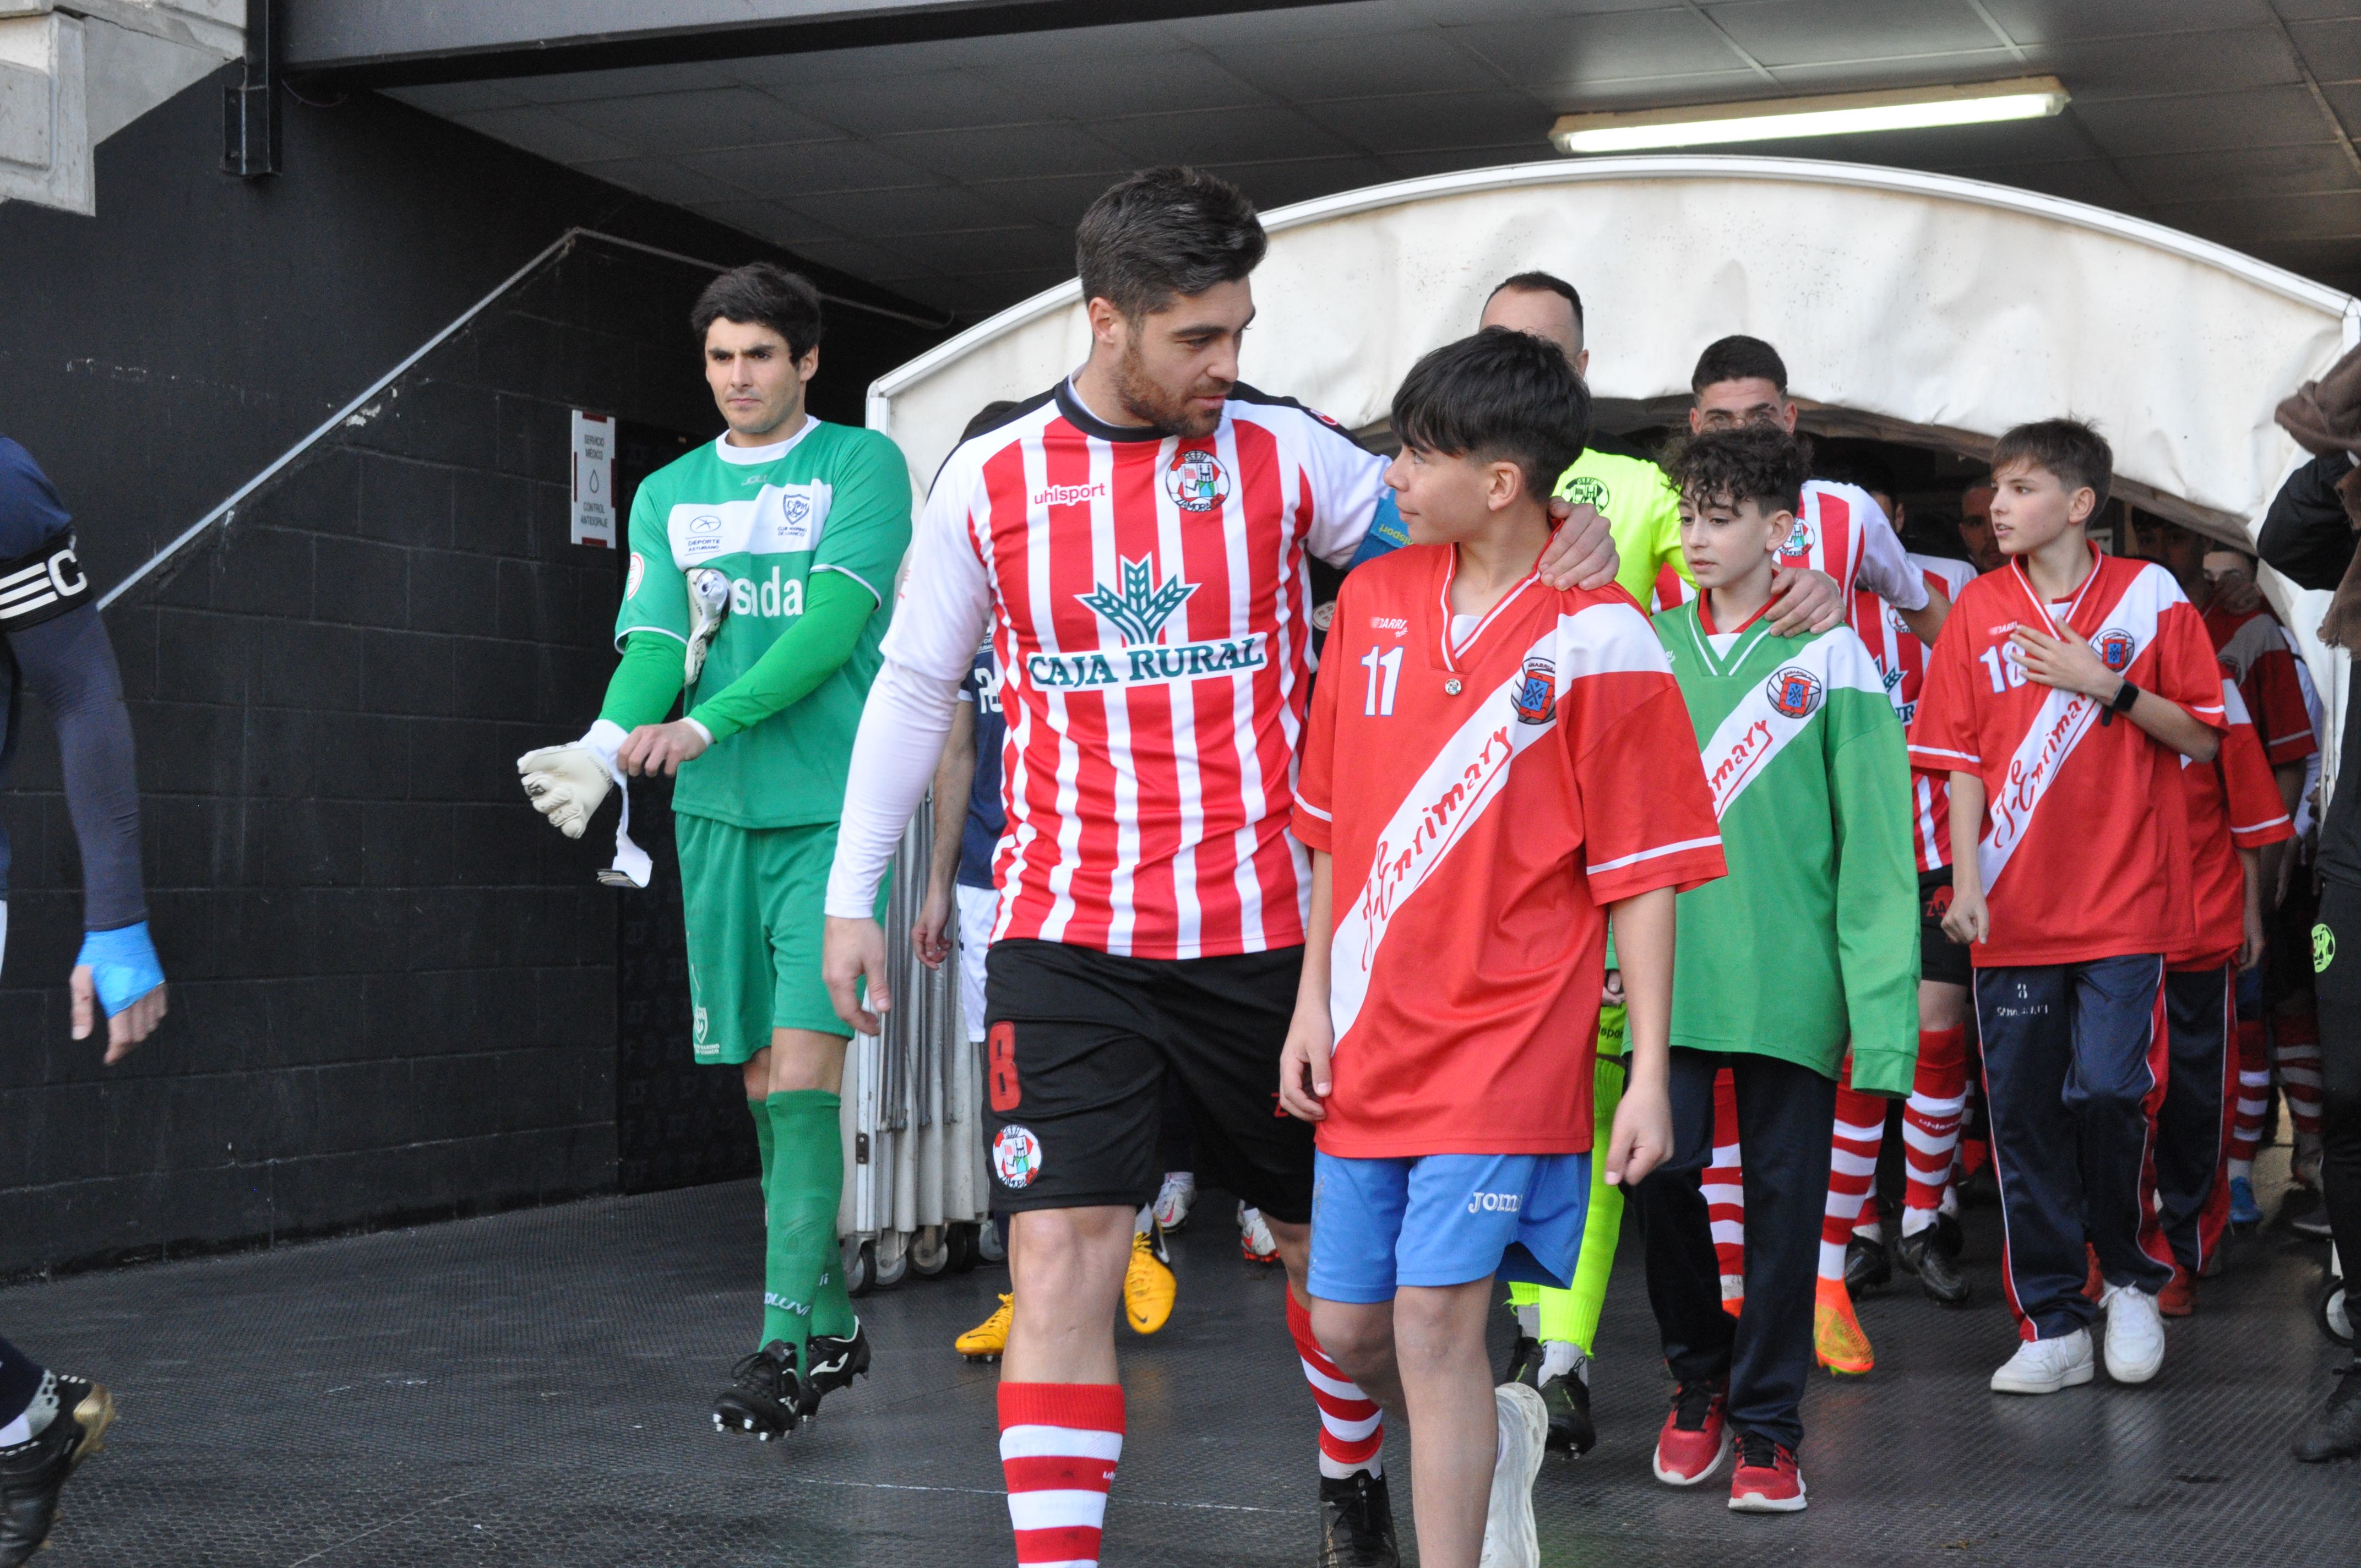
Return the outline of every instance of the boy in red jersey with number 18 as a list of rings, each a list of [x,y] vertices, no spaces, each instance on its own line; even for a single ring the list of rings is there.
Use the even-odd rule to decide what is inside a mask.
[[[1312,700],[1296,802],[1295,830],[1314,856],[1301,991],[1279,1067],[1282,1105],[1318,1128],[1309,1287],[1315,1335],[1349,1377],[1411,1419],[1420,1560],[1432,1568],[1534,1568],[1539,1562],[1530,1493],[1548,1424],[1540,1395],[1521,1383],[1492,1387],[1483,1332],[1496,1277],[1567,1287],[1579,1252],[1590,1177],[1592,1066],[1609,914],[1613,916],[1629,1009],[1629,1080],[1605,1155],[1610,1181],[1636,1180],[1663,1157],[1670,1142],[1666,1077],[1675,893],[1724,873],[1719,838],[1685,706],[1663,651],[1637,606],[1620,587],[1554,592],[1538,577],[1550,484],[1582,450],[1588,396],[1561,352],[1534,337],[1497,327],[1433,352],[1411,369],[1392,406],[1403,449],[1388,474],[1413,544],[1356,570],[1341,591]]]
[[[1910,740],[1913,766],[1950,775],[1955,892],[1944,927],[1971,948],[1993,1151],[2004,1216],[2004,1284],[2024,1343],[1991,1379],[1993,1391],[2040,1395],[2092,1380],[2092,1302],[2083,1296],[2086,1234],[2105,1279],[2107,1368],[2118,1382],[2146,1382],[2160,1366],[2165,1343],[2157,1298],[2172,1278],[2171,1254],[2148,1219],[2152,1116],[2167,1085],[2166,956],[2189,950],[2196,937],[2181,755],[2210,764],[2226,726],[2221,679],[2198,613],[2162,566],[2100,554],[2086,531],[2111,482],[2111,450],[2086,424],[2054,419],[2009,431],[1993,450],[1993,529],[2008,565],[1967,584],[1931,662]]]

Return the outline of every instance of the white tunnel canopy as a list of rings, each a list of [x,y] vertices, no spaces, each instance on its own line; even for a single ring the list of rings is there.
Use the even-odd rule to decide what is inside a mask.
[[[2094,422],[2114,445],[2124,494],[2220,537],[2249,536],[2300,452],[2270,418],[2277,400],[2328,367],[2361,327],[2361,304],[2344,293],[2186,234],[2084,204],[1962,179],[1851,164],[1745,157],[1660,156],[1551,161],[1402,181],[1268,213],[1270,251],[1253,280],[1258,313],[1244,351],[1243,378],[1267,391],[1296,397],[1355,429],[1379,422],[1408,367],[1427,349],[1472,331],[1486,293],[1504,275],[1537,268],[1566,277],[1583,293],[1593,394],[1623,405],[1684,400],[1696,355],[1718,336],[1745,332],[1776,345],[1816,428],[1980,452],[2010,425],[2066,411]],[[1000,313],[874,383],[868,422],[898,441],[922,488],[982,405],[1045,389],[1084,359],[1088,336],[1077,285],[1070,281]],[[2327,598],[2268,582],[2327,693],[2341,685],[2312,633]]]

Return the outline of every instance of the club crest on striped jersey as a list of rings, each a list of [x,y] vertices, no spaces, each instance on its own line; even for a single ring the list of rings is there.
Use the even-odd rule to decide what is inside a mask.
[[[1519,722],[1529,725],[1546,725],[1554,714],[1554,664],[1550,659],[1535,656],[1526,661],[1519,685],[1512,698],[1512,708]]]
[[[1009,1124],[1001,1127],[993,1140],[991,1153],[995,1176],[1003,1185],[1014,1189],[1022,1189],[1030,1185],[1039,1173],[1043,1163],[1043,1153],[1039,1139],[1029,1129],[1018,1124]]]
[[[1806,718],[1820,706],[1824,694],[1822,682],[1809,671],[1798,665],[1788,665],[1775,672],[1765,684],[1764,696],[1775,712],[1788,718]]]
[[[1214,510],[1229,496],[1231,488],[1228,475],[1213,452],[1198,448],[1183,448],[1170,461],[1165,477],[1165,488],[1172,502],[1183,511],[1203,512]]]
[[[1804,517],[1799,515],[1794,519],[1790,532],[1778,549],[1781,556],[1799,559],[1807,557],[1816,541],[1815,532]]]
[[[2130,632],[2120,629],[2110,628],[2103,630],[2095,641],[2097,649],[2103,663],[2111,672],[2120,673],[2128,668],[2135,656],[2136,649],[2136,640]]]

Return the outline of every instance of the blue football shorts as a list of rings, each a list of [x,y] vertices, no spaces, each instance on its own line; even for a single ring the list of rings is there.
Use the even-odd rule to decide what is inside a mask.
[[[1433,1155],[1412,1157],[1344,1158],[1317,1152],[1308,1288],[1313,1296],[1339,1302],[1371,1303],[1391,1299],[1400,1286],[1448,1287],[1492,1277],[1568,1288],[1578,1258],[1590,1187],[1590,1155]]]

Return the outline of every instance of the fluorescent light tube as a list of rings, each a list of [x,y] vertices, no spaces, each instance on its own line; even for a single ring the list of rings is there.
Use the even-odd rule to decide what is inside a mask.
[[[1595,154],[1989,123],[2045,117],[2059,113],[2070,99],[2061,82],[2052,75],[1974,84],[1839,94],[1653,110],[1568,115],[1557,119],[1550,137],[1562,152]]]

